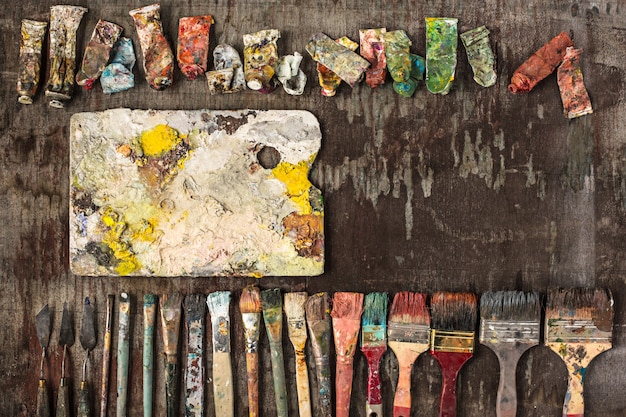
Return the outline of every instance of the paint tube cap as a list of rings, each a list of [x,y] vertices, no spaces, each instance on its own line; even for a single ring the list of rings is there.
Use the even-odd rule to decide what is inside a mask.
[[[63,109],[64,107],[64,106],[63,102],[59,100],[54,99],[49,102],[49,106],[54,108]]]
[[[270,87],[270,81],[274,74],[274,70],[272,66],[268,65],[261,66],[263,67],[249,69],[245,74],[246,82],[249,89],[256,90],[266,89]]]
[[[27,95],[20,95],[18,98],[18,102],[21,104],[29,105],[33,103],[33,98]]]

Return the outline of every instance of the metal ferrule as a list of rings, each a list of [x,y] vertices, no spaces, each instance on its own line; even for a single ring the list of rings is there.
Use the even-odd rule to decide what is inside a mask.
[[[563,343],[599,343],[612,341],[612,331],[605,331],[598,329],[592,320],[549,319],[546,323],[546,343],[558,342]]]
[[[391,322],[388,326],[387,336],[390,341],[429,344],[429,327],[425,325],[413,324],[408,324]]]
[[[242,313],[242,318],[243,324],[246,343],[246,351],[250,353],[254,353],[258,352],[258,343],[260,331],[259,325],[260,317],[260,313]]]
[[[361,338],[361,342],[362,346],[368,345],[366,346],[373,347],[379,345],[386,345],[386,326],[374,325],[367,325],[362,327]]]
[[[480,323],[480,334],[479,339],[481,343],[497,342],[498,343],[524,343],[528,342],[537,343],[540,336],[540,321],[516,321],[494,320],[483,319]]]
[[[431,329],[430,334],[430,350],[433,351],[469,353],[473,353],[474,348],[475,332],[455,331],[448,331]]]

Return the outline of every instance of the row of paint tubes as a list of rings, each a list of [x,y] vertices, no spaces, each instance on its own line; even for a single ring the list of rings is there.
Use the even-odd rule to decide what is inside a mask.
[[[334,40],[321,32],[313,35],[305,48],[317,64],[318,79],[324,96],[333,96],[342,81],[353,87],[363,79],[373,90],[383,84],[388,72],[393,80],[393,90],[405,98],[413,95],[420,81],[424,80],[429,91],[435,94],[447,94],[452,87],[457,63],[457,18],[426,18],[426,59],[409,51],[412,43],[403,29],[387,32],[385,28],[359,30],[360,45],[345,37]],[[182,73],[191,80],[205,73],[211,94],[239,92],[247,88],[268,94],[280,83],[289,95],[303,94],[307,78],[299,67],[303,57],[298,53],[279,57],[277,42],[281,33],[275,28],[244,35],[243,65],[237,50],[226,43],[214,48],[214,70],[207,72],[210,28],[214,21],[211,15],[180,18],[176,59]],[[81,67],[74,77],[76,32],[87,8],[58,5],[51,7],[50,30],[49,73],[46,90],[51,106],[61,108],[64,102],[71,99],[74,82],[89,90],[100,77],[104,93],[109,94],[134,87],[133,69],[135,57],[131,39],[121,37],[122,26],[99,19],[84,53]],[[536,84],[559,67],[558,81],[566,117],[572,118],[592,113],[591,104],[581,76],[579,57],[582,50],[576,48],[567,34],[562,32],[545,45],[515,71],[508,89],[514,93],[528,93]],[[175,58],[171,48],[163,33],[159,3],[130,11],[135,23],[143,56],[143,65],[146,79],[152,88],[161,91],[172,84]],[[41,65],[41,51],[47,23],[24,19],[22,23],[22,32],[17,89],[20,103],[31,104],[39,83],[39,69]],[[485,88],[496,84],[495,58],[489,42],[489,32],[485,25],[460,34],[477,83]],[[360,55],[354,52],[360,46]]]

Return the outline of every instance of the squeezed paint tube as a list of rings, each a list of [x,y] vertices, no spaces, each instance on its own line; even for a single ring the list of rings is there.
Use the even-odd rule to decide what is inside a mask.
[[[426,26],[426,86],[431,93],[445,95],[450,91],[454,79],[457,60],[456,56],[458,40],[457,31],[457,18],[425,18]]]
[[[391,76],[394,81],[393,88],[395,92],[404,97],[411,97],[414,93],[417,87],[419,81],[423,80],[424,66],[425,68],[424,58],[418,55],[409,52],[412,43],[406,34],[403,30],[397,30],[384,34],[387,59],[387,66]]]
[[[134,75],[132,71],[134,65],[136,61],[133,45],[130,38],[121,37],[113,49],[113,58],[111,63],[106,66],[100,78],[100,82],[104,93],[109,94],[115,93],[127,90],[134,87]]]
[[[263,93],[270,93],[275,89],[276,84],[272,82],[275,72],[274,67],[279,59],[277,45],[277,41],[280,37],[280,32],[276,29],[269,29],[243,35],[244,49],[244,70],[245,78],[248,88],[259,91]]]
[[[282,56],[279,60],[276,69],[276,76],[283,86],[283,88],[289,95],[302,95],[306,84],[307,78],[303,71],[299,68],[303,58],[298,52],[294,52],[294,54]]]
[[[341,82],[341,78],[335,73],[320,63],[317,63],[316,67],[318,75],[318,81],[322,90],[321,92],[323,96],[330,97],[334,96]],[[344,46],[354,52],[358,47],[357,43],[344,36],[344,37],[337,39],[336,42]]]
[[[306,46],[307,51],[311,56],[313,60],[324,66],[333,72],[349,85],[353,87],[361,80],[365,71],[371,65],[368,61],[339,42],[333,40],[323,33],[317,33],[311,37]]]
[[[480,27],[464,32],[460,36],[466,51],[469,62],[474,74],[473,78],[480,86],[487,87],[493,86],[496,82],[497,77],[494,68],[495,62],[495,58],[489,42],[489,31],[484,25]]]
[[[366,71],[366,83],[370,88],[374,89],[383,84],[384,84],[387,71],[384,34],[386,33],[386,28],[381,28],[377,29],[364,29],[359,31],[360,41],[360,54],[372,65]]]
[[[163,33],[162,25],[160,15],[160,4],[153,4],[129,12],[134,21],[140,42],[140,46],[143,56],[143,64],[146,80],[153,89],[158,90],[162,90],[171,85],[173,80],[174,58],[172,50]]]
[[[570,119],[593,113],[592,107],[584,82],[580,64],[580,56],[583,50],[572,47],[567,47],[565,55],[561,64],[557,70],[557,79],[561,96],[565,116]]]
[[[418,85],[418,82],[423,80],[423,77],[425,69],[425,59],[419,55],[413,54],[409,54],[409,56],[411,67],[408,80],[403,82],[394,81],[393,88],[395,92],[404,97],[411,97],[414,93]]]
[[[74,80],[76,61],[76,32],[79,26],[83,16],[87,12],[87,8],[76,6],[57,5],[51,6],[49,54],[49,74],[45,95],[51,99],[49,105],[55,108],[64,108],[63,101],[67,101],[71,99],[71,95],[74,87]]]
[[[213,53],[215,70],[206,73],[210,94],[227,93],[232,93],[244,90],[246,89],[246,85],[241,58],[235,48],[227,44],[220,44],[215,49]]]
[[[211,15],[204,16],[184,17],[179,19],[177,55],[178,66],[183,74],[190,80],[195,80],[196,77],[205,73],[207,69],[207,61],[209,49],[209,40],[210,28],[214,21]]]
[[[527,93],[531,91],[535,85],[553,72],[562,61],[566,51],[566,48],[574,45],[567,33],[561,32],[537,51],[515,71],[511,79],[511,82],[508,88],[511,93]]]
[[[110,58],[112,48],[123,31],[122,27],[113,23],[102,20],[98,20],[84,54],[81,67],[76,76],[76,83],[81,86],[86,90],[90,90],[93,87],[93,83],[98,79],[106,66]]]
[[[17,84],[18,102],[22,104],[32,104],[34,95],[36,94],[40,78],[43,41],[47,26],[47,22],[41,22],[27,19],[23,19],[21,23],[21,35],[19,61],[19,66]]]

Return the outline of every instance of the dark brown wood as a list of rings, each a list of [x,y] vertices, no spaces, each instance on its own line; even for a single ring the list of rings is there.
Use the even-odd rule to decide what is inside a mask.
[[[309,81],[303,97],[289,97],[281,90],[265,96],[252,91],[224,96],[210,96],[204,80],[187,81],[177,68],[173,86],[160,93],[149,89],[139,65],[134,68],[137,86],[127,92],[105,97],[97,84],[92,92],[77,91],[65,110],[49,109],[41,88],[32,106],[17,104],[16,84],[20,18],[48,19],[50,1],[4,2],[0,16],[0,93],[0,225],[0,416],[32,415],[35,411],[40,354],[35,328],[35,315],[46,302],[51,305],[53,329],[45,372],[52,398],[56,398],[63,351],[58,346],[58,329],[64,300],[77,317],[85,295],[94,301],[99,342],[89,359],[90,380],[98,393],[107,294],[127,291],[132,298],[129,416],[142,415],[141,300],[144,293],[235,291],[234,300],[253,279],[208,279],[84,278],[70,274],[68,266],[68,130],[70,114],[118,107],[165,109],[305,109],[317,116],[323,131],[323,146],[310,178],[323,190],[326,212],[326,274],[313,278],[274,277],[256,281],[260,287],[299,291],[415,291],[460,290],[478,292],[500,289],[536,290],[544,295],[548,286],[604,286],[612,289],[616,303],[614,349],[596,358],[586,373],[587,417],[626,416],[626,347],[626,238],[626,105],[624,99],[626,76],[626,7],[622,1],[410,1],[378,2],[370,0],[271,1],[259,0],[161,1],[165,35],[175,41],[179,16],[213,14],[211,49],[220,42],[231,43],[241,51],[243,34],[270,27],[280,28],[279,53],[302,52]],[[448,96],[432,96],[422,84],[413,98],[399,98],[388,83],[373,92],[363,83],[351,89],[344,83],[334,99],[320,96],[314,65],[303,48],[311,35],[321,30],[332,37],[347,35],[356,41],[359,28],[404,29],[413,41],[412,52],[425,55],[424,20],[426,16],[459,17],[459,32],[486,24],[497,56],[498,84],[487,90],[474,83],[464,49],[459,43],[457,77]],[[506,90],[512,72],[544,43],[563,30],[569,32],[578,48],[583,47],[582,67],[595,114],[571,121],[564,118],[554,73],[527,95],[513,95]],[[522,357],[518,370],[519,416],[559,417],[566,386],[566,370],[558,356],[539,346]],[[494,417],[498,374],[496,355],[480,346],[458,378],[459,417]],[[134,0],[77,0],[89,9],[79,30],[79,59],[98,18],[121,24],[138,49],[137,37],[128,10],[147,4]],[[424,354],[414,366],[413,416],[435,416],[442,375],[434,359]],[[243,331],[237,308],[233,306],[233,362],[237,416],[245,416],[246,381]],[[274,416],[268,337],[262,332],[260,346],[260,415]],[[351,416],[365,416],[366,360],[359,352],[356,356]],[[398,365],[391,352],[386,352],[381,369],[385,414],[390,416]],[[161,416],[166,408],[161,360],[155,360],[155,414]],[[68,375],[79,376],[83,348],[75,345],[68,352]],[[296,386],[293,353],[285,332],[283,339],[289,386]],[[116,372],[112,366],[109,415],[114,416]],[[289,392],[289,415],[297,415],[296,390]],[[212,390],[207,389],[206,415],[213,416]],[[73,399],[77,398],[78,378],[72,378]],[[163,350],[160,333],[156,335],[156,353]],[[207,376],[211,375],[211,357],[207,356]],[[312,378],[313,403],[317,399]]]

